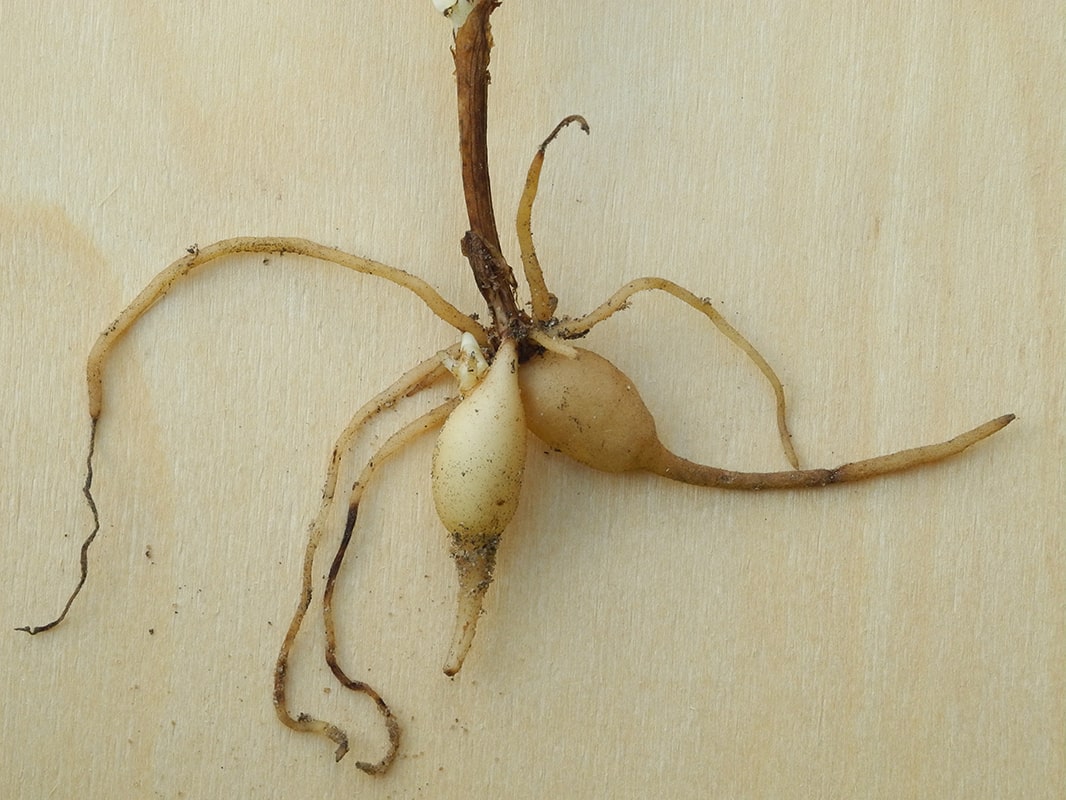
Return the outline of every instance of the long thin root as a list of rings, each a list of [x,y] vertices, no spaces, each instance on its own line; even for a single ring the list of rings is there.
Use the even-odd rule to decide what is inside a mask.
[[[547,146],[552,142],[563,128],[576,122],[586,134],[590,131],[587,121],[581,115],[570,115],[563,119],[540,145],[531,162],[516,216],[516,226],[526,281],[529,288],[533,319],[538,322],[545,323],[551,319],[556,309],[558,298],[547,289],[532,237],[532,210],[538,189],[540,176]]]
[[[97,420],[93,418],[91,425],[86,466],[86,475],[82,491],[92,516],[93,524],[90,532],[83,541],[80,550],[80,576],[59,615],[48,623],[37,626],[19,626],[16,630],[35,635],[52,629],[63,621],[86,582],[88,574],[88,551],[100,530],[99,512],[91,490],[93,479],[93,460],[96,438]]]
[[[593,327],[626,307],[632,296],[643,291],[660,290],[680,300],[706,316],[723,334],[749,357],[770,384],[775,396],[777,426],[782,447],[788,461],[794,469],[799,470],[799,461],[787,423],[786,404],[783,385],[776,373],[759,351],[716,310],[708,299],[698,297],[690,291],[667,279],[656,277],[646,277],[631,281],[620,288],[606,301],[591,312],[580,318],[563,322],[555,329],[555,333],[562,338],[578,338],[588,333]]]
[[[104,330],[94,344],[86,363],[86,372],[90,433],[83,492],[93,517],[92,529],[81,545],[79,579],[59,615],[44,625],[22,626],[15,629],[34,635],[52,629],[63,621],[86,582],[88,573],[88,552],[100,529],[99,513],[92,493],[93,461],[98,424],[103,408],[103,377],[107,359],[113,347],[138,320],[167,294],[178,281],[196,269],[226,256],[269,253],[302,255],[335,264],[357,272],[385,279],[413,292],[442,320],[460,331],[471,333],[482,345],[487,344],[487,336],[483,328],[448,302],[425,281],[405,271],[301,238],[291,237],[234,237],[203,247],[190,248],[187,254],[162,270]]]
[[[944,442],[903,450],[891,454],[849,463],[830,469],[815,469],[761,473],[732,471],[688,461],[663,449],[657,462],[648,466],[646,470],[671,479],[695,485],[734,490],[755,490],[811,488],[840,483],[860,481],[940,461],[955,455],[997,432],[1015,419],[1015,415],[1008,414],[992,420]]]
[[[294,715],[288,710],[286,683],[289,656],[313,596],[313,573],[314,559],[333,505],[340,466],[362,428],[374,417],[400,400],[427,388],[446,374],[440,353],[412,368],[397,381],[360,408],[339,437],[333,449],[324,484],[319,510],[309,528],[301,575],[301,585],[298,602],[278,655],[275,670],[273,698],[276,715],[283,724],[296,731],[322,734],[337,744],[336,757],[339,761],[348,751],[348,739],[344,731],[334,725],[302,713]],[[374,690],[365,685],[349,687],[370,695],[385,718],[390,740],[390,754],[385,758],[390,761],[398,746],[400,733],[399,726],[388,707]],[[378,765],[360,762],[359,767],[370,773],[380,772]],[[447,351],[453,358],[457,353],[457,347]]]
[[[370,774],[379,774],[386,771],[394,759],[399,748],[401,732],[400,725],[379,693],[367,683],[350,678],[338,663],[336,628],[333,613],[333,598],[337,579],[352,537],[362,497],[370,481],[380,466],[419,435],[440,426],[458,402],[457,398],[445,402],[409,423],[392,435],[368,462],[352,489],[344,532],[329,571],[323,598],[323,618],[326,636],[325,659],[336,679],[349,690],[365,694],[374,701],[385,722],[389,743],[387,753],[377,762],[357,762],[356,767]]]

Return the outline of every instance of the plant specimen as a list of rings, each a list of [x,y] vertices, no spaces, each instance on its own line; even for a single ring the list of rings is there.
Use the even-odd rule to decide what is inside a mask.
[[[443,671],[455,676],[470,649],[486,591],[492,582],[498,544],[518,505],[529,431],[549,447],[596,469],[609,472],[643,471],[699,486],[748,490],[814,487],[866,479],[944,459],[958,453],[1009,424],[1014,415],[1001,416],[949,440],[827,469],[801,469],[787,426],[784,392],[776,373],[754,347],[714,309],[710,302],[661,277],[646,277],[626,283],[597,308],[579,318],[557,315],[557,298],[547,288],[532,239],[531,217],[546,149],[563,129],[574,124],[588,132],[587,122],[577,115],[564,118],[536,150],[519,203],[517,230],[529,303],[519,302],[517,278],[501,250],[491,195],[486,137],[491,17],[500,0],[433,0],[453,24],[462,182],[470,226],[460,244],[490,313],[485,325],[451,305],[423,280],[404,271],[302,239],[274,237],[232,238],[190,251],[158,275],[98,337],[87,362],[90,432],[83,492],[93,517],[93,528],[81,547],[79,580],[59,615],[48,624],[19,628],[31,635],[47,631],[62,622],[88,578],[88,551],[101,526],[92,491],[94,446],[103,404],[104,366],[114,344],[187,273],[226,256],[240,253],[299,254],[390,281],[410,291],[460,334],[460,341],[411,368],[358,410],[334,446],[326,474],[321,505],[309,528],[297,605],[275,666],[274,703],[280,721],[294,730],[319,733],[334,741],[338,761],[349,749],[347,734],[336,725],[290,709],[286,694],[289,654],[312,601],[315,556],[336,496],[340,465],[366,424],[382,411],[454,375],[459,394],[416,418],[391,436],[366,464],[350,491],[344,534],[329,570],[322,595],[326,662],[341,685],[373,698],[389,733],[389,748],[379,761],[356,764],[367,773],[384,773],[398,752],[401,727],[375,688],[350,678],[339,663],[332,603],[336,581],[356,523],[363,494],[380,465],[422,433],[441,428],[431,462],[435,509],[449,534],[458,578],[456,622]],[[658,439],[654,419],[629,379],[605,358],[571,343],[629,304],[633,295],[654,290],[668,293],[703,314],[753,361],[775,393],[779,437],[792,470],[760,473],[737,472],[692,462],[672,453]]]

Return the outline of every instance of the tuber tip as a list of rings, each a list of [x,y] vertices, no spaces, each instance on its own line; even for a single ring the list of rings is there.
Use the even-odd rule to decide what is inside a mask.
[[[444,673],[450,677],[458,673],[470,649],[476,630],[478,619],[482,612],[485,593],[492,581],[499,535],[486,538],[465,536],[452,534],[452,555],[456,565],[458,578],[457,604],[455,626],[451,645],[443,669]]]

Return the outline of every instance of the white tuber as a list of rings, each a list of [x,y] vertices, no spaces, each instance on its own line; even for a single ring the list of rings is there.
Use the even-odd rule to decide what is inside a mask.
[[[512,339],[504,339],[485,377],[469,391],[445,422],[438,437],[432,460],[432,490],[437,513],[452,537],[452,553],[458,572],[457,612],[454,636],[444,669],[446,674],[453,675],[459,671],[473,639],[485,592],[491,582],[500,535],[513,516],[519,500],[526,448],[526,424],[518,384],[518,362],[516,345]]]

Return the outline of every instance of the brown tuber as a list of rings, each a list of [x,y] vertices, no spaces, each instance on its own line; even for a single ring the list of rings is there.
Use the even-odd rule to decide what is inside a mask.
[[[847,464],[831,469],[810,469],[760,473],[731,471],[691,462],[669,451],[658,439],[654,419],[628,377],[608,360],[583,348],[574,348],[578,354],[572,359],[554,352],[543,353],[524,365],[518,375],[529,429],[548,446],[596,469],[607,472],[644,471],[693,485],[740,490],[803,488],[863,480],[950,457],[999,430],[1015,418],[1008,413],[947,441]]]

